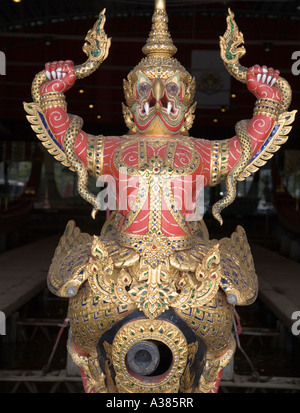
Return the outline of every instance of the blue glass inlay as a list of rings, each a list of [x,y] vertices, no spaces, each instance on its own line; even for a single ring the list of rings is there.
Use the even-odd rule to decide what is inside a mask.
[[[269,136],[262,146],[256,153],[252,158],[249,163],[251,163],[265,148],[277,131],[280,125],[276,125],[273,129]]]
[[[42,113],[38,112],[39,115],[45,128],[46,128],[47,132],[51,138],[60,149],[64,152],[64,150],[63,148],[58,142],[52,133],[48,126],[44,116]]]

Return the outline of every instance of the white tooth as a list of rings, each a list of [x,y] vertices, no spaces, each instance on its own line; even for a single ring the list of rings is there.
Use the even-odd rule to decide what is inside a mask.
[[[149,109],[150,107],[148,102],[146,102],[144,106],[144,109],[147,115],[149,114]]]
[[[170,102],[168,102],[167,109],[168,116],[170,114],[172,107],[172,103]]]
[[[273,78],[270,84],[270,86],[273,86],[276,82],[277,79],[275,78]]]
[[[53,71],[51,73],[53,79],[56,79],[56,73],[57,72]]]
[[[257,81],[260,81],[262,75],[260,74],[258,74],[257,77]]]
[[[60,70],[58,70],[56,71],[57,77],[57,79],[60,79],[62,75]]]
[[[63,79],[66,75],[66,73],[63,72],[62,75]]]
[[[263,74],[261,81],[264,83],[266,79],[266,74]]]
[[[267,79],[266,83],[269,84],[272,78],[270,75],[269,75]]]
[[[49,71],[46,71],[46,75],[49,81],[50,79],[51,81],[51,75]]]
[[[267,73],[269,71],[265,68],[262,68],[263,73]]]

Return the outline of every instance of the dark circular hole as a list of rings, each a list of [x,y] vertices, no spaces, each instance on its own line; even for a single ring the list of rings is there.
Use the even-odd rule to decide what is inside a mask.
[[[172,365],[173,359],[172,352],[168,346],[162,342],[154,340],[146,340],[134,344],[129,350],[126,356],[126,362],[128,367],[132,372],[137,374],[141,376],[145,376],[152,377],[161,375],[167,372]]]
[[[136,343],[132,345],[127,354],[126,359],[127,364],[130,369],[134,372],[141,375],[146,376],[151,374],[156,368],[160,361],[160,357],[158,349],[155,343],[147,340]]]
[[[157,367],[156,370],[149,376],[156,376],[161,375],[167,372],[171,366],[173,361],[173,357],[172,352],[168,346],[164,343],[159,341],[155,341],[153,342],[157,345],[160,356],[160,362]]]
[[[146,350],[141,350],[137,351],[134,357],[134,360],[136,363],[148,365],[152,359],[152,357],[150,353]]]

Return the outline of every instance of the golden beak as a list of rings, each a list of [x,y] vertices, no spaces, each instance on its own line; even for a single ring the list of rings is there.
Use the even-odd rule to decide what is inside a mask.
[[[152,88],[152,90],[153,96],[158,103],[162,98],[164,96],[165,86],[163,82],[160,78],[156,78],[153,83]]]

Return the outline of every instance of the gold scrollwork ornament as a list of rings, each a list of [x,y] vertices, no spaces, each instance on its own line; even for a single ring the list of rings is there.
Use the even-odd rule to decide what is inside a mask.
[[[173,324],[164,320],[159,320],[139,319],[128,323],[121,327],[117,333],[112,344],[112,357],[114,369],[116,373],[116,385],[120,393],[177,393],[179,390],[180,380],[186,366],[188,355],[188,345],[184,334]],[[126,361],[126,356],[132,345],[143,340],[156,340],[166,345],[172,351],[172,362],[166,373],[151,380],[151,376],[144,380],[136,374],[132,375]]]

